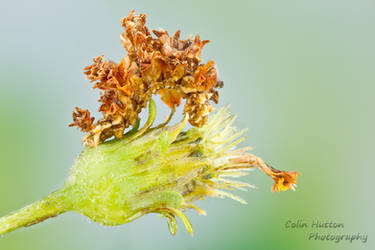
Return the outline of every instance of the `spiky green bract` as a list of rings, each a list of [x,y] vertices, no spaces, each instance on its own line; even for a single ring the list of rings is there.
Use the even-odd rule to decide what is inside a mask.
[[[191,203],[197,200],[203,199],[207,196],[229,197],[241,202],[246,203],[242,199],[221,189],[242,189],[252,186],[246,183],[232,181],[222,178],[226,176],[238,177],[247,173],[241,171],[250,169],[251,165],[235,161],[245,154],[245,150],[235,150],[235,145],[242,140],[241,135],[244,131],[237,131],[232,125],[235,117],[231,116],[227,108],[223,108],[210,118],[206,125],[201,128],[194,127],[185,132],[181,132],[187,121],[187,117],[181,122],[173,126],[166,126],[159,128],[149,129],[141,135],[136,132],[129,133],[123,139],[110,141],[93,148],[85,148],[77,159],[69,177],[60,192],[64,194],[64,210],[71,210],[85,215],[94,221],[106,225],[118,225],[126,223],[148,213],[158,213],[167,219],[168,225],[171,233],[175,234],[177,229],[176,216],[181,219],[189,232],[193,233],[192,226],[182,211],[191,208],[196,209],[201,215],[206,213]]]

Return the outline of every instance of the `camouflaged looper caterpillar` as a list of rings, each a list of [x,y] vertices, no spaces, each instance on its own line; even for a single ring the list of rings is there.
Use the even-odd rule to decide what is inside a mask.
[[[136,15],[133,11],[121,21],[125,30],[121,36],[122,42],[128,53],[119,64],[105,60],[102,56],[95,58],[93,64],[85,68],[85,73],[90,81],[95,82],[94,87],[101,90],[100,107],[103,117],[95,123],[88,110],[76,108],[71,126],[76,126],[88,134],[82,139],[85,147],[76,161],[67,180],[59,190],[36,202],[22,209],[0,218],[0,236],[21,227],[27,227],[69,211],[78,212],[101,224],[111,226],[127,223],[149,213],[157,213],[166,218],[170,232],[175,235],[177,228],[176,217],[180,218],[189,233],[193,233],[192,226],[183,212],[191,208],[203,215],[207,213],[194,205],[194,201],[204,199],[208,196],[215,197],[228,197],[245,204],[243,199],[224,190],[253,188],[250,184],[229,179],[227,177],[240,177],[246,175],[248,170],[257,168],[274,179],[273,191],[294,190],[298,173],[277,170],[264,163],[260,158],[248,153],[249,148],[236,149],[236,145],[244,140],[243,130],[239,131],[232,125],[235,119],[229,112],[228,108],[222,108],[212,115],[208,115],[213,109],[209,101],[219,102],[217,88],[223,87],[223,82],[218,80],[214,62],[201,63],[200,53],[202,48],[208,41],[201,41],[198,35],[193,39],[179,40],[179,31],[172,37],[164,30],[154,31],[155,39],[145,25],[145,15]],[[161,98],[171,109],[171,114],[164,123],[153,126],[157,107],[151,97],[155,94],[160,94]],[[183,120],[174,125],[168,125],[175,111],[176,106],[180,105],[181,98],[186,99]],[[139,112],[148,105],[149,118],[140,129]],[[182,131],[188,122],[194,126],[190,129]],[[124,132],[131,125],[131,130]]]

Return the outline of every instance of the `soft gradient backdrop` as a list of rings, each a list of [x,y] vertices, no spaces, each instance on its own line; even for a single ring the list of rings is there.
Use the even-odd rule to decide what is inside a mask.
[[[239,114],[236,126],[249,128],[245,145],[255,146],[255,153],[277,168],[301,172],[297,192],[271,193],[272,180],[255,171],[245,179],[259,188],[240,194],[250,203],[246,206],[230,200],[210,199],[198,204],[208,212],[208,217],[201,217],[192,211],[187,212],[196,232],[192,238],[179,222],[178,234],[173,238],[169,233],[165,221],[152,214],[120,227],[102,227],[77,214],[68,213],[33,227],[18,230],[0,239],[0,250],[53,250],[182,249],[375,249],[374,236],[374,197],[373,193],[375,124],[374,112],[375,96],[375,31],[375,4],[374,0],[254,1],[139,1],[118,0],[102,1],[80,1],[2,0],[0,22],[0,216],[42,197],[61,186],[81,148],[81,132],[68,126],[74,106],[97,110],[97,92],[92,90],[81,69],[90,63],[93,57],[102,54],[118,62],[125,52],[120,44],[121,20],[132,9],[148,15],[147,24],[154,29],[162,27],[172,32],[181,27],[183,37],[197,33],[212,42],[204,48],[203,58],[215,60],[225,86],[221,93],[220,106],[230,104],[233,112]],[[307,240],[311,231],[337,233],[368,233],[368,242],[338,243]],[[309,223],[314,219],[345,223],[345,228],[341,230],[324,229],[318,230],[305,229],[291,230],[284,227],[286,221],[299,219]],[[160,117],[167,115],[165,108]]]

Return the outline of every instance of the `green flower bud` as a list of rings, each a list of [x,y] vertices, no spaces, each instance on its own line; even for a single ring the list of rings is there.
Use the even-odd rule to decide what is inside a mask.
[[[226,176],[242,176],[253,166],[247,163],[239,163],[235,159],[240,159],[247,153],[243,150],[234,150],[235,145],[245,138],[241,136],[244,131],[237,131],[232,125],[235,117],[230,115],[227,108],[222,108],[201,128],[194,127],[182,133],[188,119],[187,115],[180,123],[173,126],[162,126],[154,129],[150,129],[155,113],[154,103],[150,102],[150,118],[143,129],[126,134],[123,139],[115,139],[101,144],[96,147],[85,147],[76,161],[69,176],[61,190],[54,193],[45,199],[25,208],[19,212],[25,217],[20,221],[6,217],[0,219],[0,234],[13,230],[21,226],[28,226],[67,211],[74,211],[82,214],[94,221],[108,226],[119,225],[130,222],[148,213],[158,213],[167,219],[168,225],[171,233],[175,234],[177,226],[175,218],[179,217],[191,235],[194,231],[189,221],[183,213],[186,209],[193,208],[201,214],[206,213],[194,205],[194,201],[203,199],[208,196],[217,197],[228,197],[243,203],[247,203],[242,199],[221,189],[242,189],[253,186],[246,183],[233,181],[222,178]]]

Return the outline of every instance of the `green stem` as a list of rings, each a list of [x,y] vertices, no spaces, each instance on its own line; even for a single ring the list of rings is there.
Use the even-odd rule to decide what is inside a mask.
[[[155,119],[156,113],[156,105],[152,98],[151,100],[150,98],[149,103],[149,108],[148,112],[149,114],[148,119],[142,128],[135,133],[130,139],[131,140],[133,140],[139,137],[145,133],[147,132],[147,131],[152,125]]]
[[[160,129],[161,128],[166,126],[171,120],[175,112],[175,108],[174,106],[171,110],[171,111],[166,121],[151,129],[152,130]]]
[[[34,225],[39,223],[49,218],[54,217],[67,211],[68,209],[66,196],[64,191],[56,191],[48,196],[25,207],[17,211],[11,213],[1,218],[0,219],[0,236],[17,229],[21,227],[26,227]]]

